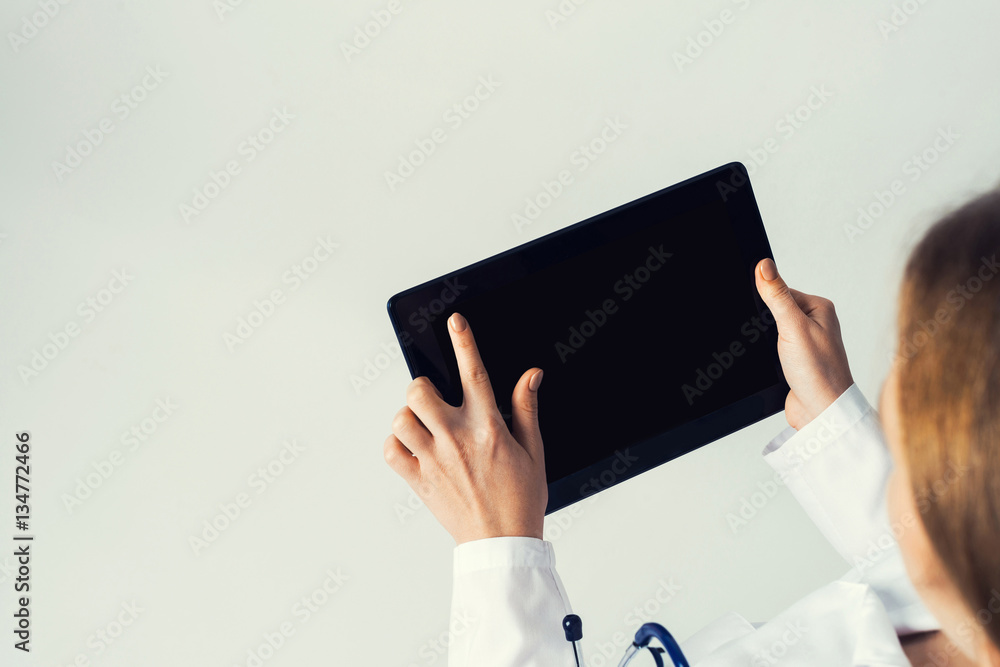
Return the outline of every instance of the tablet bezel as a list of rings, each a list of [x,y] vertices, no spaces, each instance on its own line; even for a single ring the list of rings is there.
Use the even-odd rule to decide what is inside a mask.
[[[428,326],[420,332],[417,325],[406,322],[418,310],[409,307],[405,315],[400,312],[401,303],[416,300],[435,321],[461,309],[462,302],[645,227],[650,223],[625,225],[613,223],[629,208],[663,197],[676,215],[718,200],[726,206],[749,277],[758,261],[772,255],[746,169],[740,162],[727,164],[487,258],[394,295],[387,302],[388,313],[412,378],[425,375],[438,387],[447,403],[461,405],[461,386],[440,370],[446,363],[445,354],[454,357],[452,350],[442,350],[426,317],[420,317]],[[778,382],[761,391],[638,443],[627,444],[605,459],[549,484],[549,499],[546,515],[708,444],[782,410],[788,391],[776,352],[777,334],[775,326],[762,333],[772,351]],[[754,298],[758,313],[765,314],[766,308],[754,289]]]

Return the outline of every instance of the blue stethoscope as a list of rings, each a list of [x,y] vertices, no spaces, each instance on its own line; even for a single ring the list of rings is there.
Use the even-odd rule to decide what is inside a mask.
[[[629,647],[618,667],[624,667],[630,663],[636,654],[644,649],[648,649],[652,654],[657,667],[665,667],[661,654],[665,652],[670,656],[674,667],[690,667],[679,646],[672,636],[663,626],[656,623],[646,623],[639,628],[635,635],[634,641]],[[564,617],[562,624],[566,638],[573,646],[577,667],[581,667],[581,658],[577,642],[582,638],[582,621],[579,616],[572,614]],[[650,641],[655,638],[660,642],[663,648],[649,646]]]

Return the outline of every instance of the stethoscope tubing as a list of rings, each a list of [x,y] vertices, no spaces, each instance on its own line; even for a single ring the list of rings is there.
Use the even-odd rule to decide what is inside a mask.
[[[661,654],[665,652],[669,655],[674,667],[690,667],[677,642],[665,627],[656,623],[646,623],[639,628],[635,635],[634,641],[628,648],[618,667],[626,667],[639,651],[647,648],[652,654],[657,667],[665,667]],[[582,666],[577,642],[582,638],[582,620],[576,614],[570,614],[563,618],[563,627],[566,638],[572,644],[577,667]],[[657,639],[663,648],[648,646],[652,639]]]

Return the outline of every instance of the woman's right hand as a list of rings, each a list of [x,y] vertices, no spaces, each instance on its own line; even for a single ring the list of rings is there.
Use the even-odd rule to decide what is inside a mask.
[[[800,429],[821,413],[853,384],[839,323],[831,300],[790,289],[777,272],[773,259],[765,259],[758,263],[755,273],[757,289],[776,322],[778,333],[778,353],[784,375],[790,389],[785,405],[786,419],[793,428]]]

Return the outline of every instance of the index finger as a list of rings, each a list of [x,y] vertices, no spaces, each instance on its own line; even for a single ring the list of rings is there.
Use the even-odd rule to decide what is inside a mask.
[[[490,381],[471,330],[466,319],[460,314],[456,312],[448,320],[448,327],[458,364],[464,396],[463,403],[470,402],[488,406],[496,406],[495,400]]]

